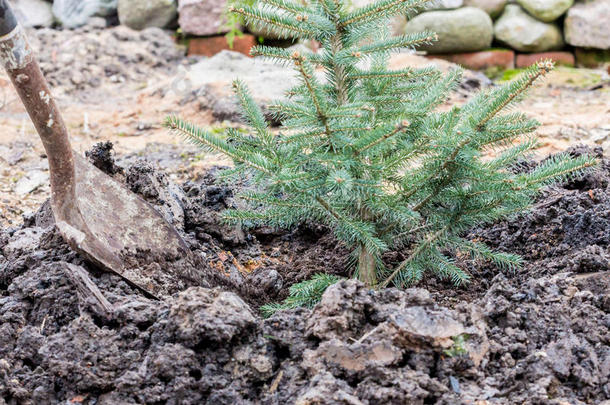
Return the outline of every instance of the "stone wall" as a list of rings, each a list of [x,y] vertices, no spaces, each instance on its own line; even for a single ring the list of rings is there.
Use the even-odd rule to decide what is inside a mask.
[[[500,66],[504,68],[518,67],[542,58],[549,58],[568,65],[578,64],[590,67],[610,58],[610,0],[511,0],[432,0],[422,12],[408,21],[403,17],[395,19],[393,26],[396,34],[428,30],[436,32],[439,38],[439,42],[419,50],[475,68],[483,69],[490,66]],[[225,0],[178,0],[179,23],[183,32],[188,35],[209,37],[223,34],[227,29],[223,16],[227,6]],[[217,39],[204,38],[196,40],[191,50],[208,55],[214,53],[224,46]],[[252,36],[238,39],[237,49],[247,49],[256,42]],[[251,29],[254,36],[275,39],[273,32],[260,32]],[[353,6],[364,6],[373,0],[352,0]],[[489,50],[493,47],[506,49],[502,51]],[[135,0],[118,0],[131,2]]]
[[[424,10],[408,21],[405,17],[396,18],[393,25],[396,34],[429,30],[438,33],[439,41],[419,50],[475,68],[483,69],[492,65],[510,68],[534,61],[538,58],[549,57],[565,64],[577,64],[590,67],[610,61],[610,0],[431,0]],[[228,0],[10,0],[26,25],[35,26],[65,25],[69,28],[86,24],[89,18],[97,16],[140,30],[149,27],[180,29],[181,33],[191,39],[190,52],[209,56],[229,46],[222,37],[229,29],[225,16]],[[251,29],[251,34],[236,39],[235,48],[246,54],[258,37],[275,39],[273,32],[262,32]],[[373,0],[352,0],[353,6],[364,6]]]
[[[538,58],[549,57],[561,63],[575,65],[575,53],[581,65],[594,66],[599,60],[610,59],[610,0],[588,0],[584,1],[560,0],[431,0],[421,13],[408,21],[405,17],[396,18],[393,25],[396,34],[428,30],[438,33],[439,41],[420,50],[476,68],[499,65],[509,69],[537,59],[522,54],[539,54]],[[215,35],[223,33],[221,21],[227,0],[178,0],[181,28],[185,33],[195,35]],[[273,33],[253,31],[253,35],[274,39]],[[368,4],[373,0],[352,0],[352,4],[356,7]],[[503,47],[505,51],[488,51],[492,48]],[[484,54],[468,55],[482,50]],[[206,32],[196,27],[209,27]]]
[[[436,30],[439,34],[439,41],[425,49],[430,54],[459,54],[467,51],[471,52],[484,51],[493,46],[507,48],[508,52],[515,52],[521,54],[543,54],[539,57],[549,57],[565,64],[574,64],[574,53],[580,65],[591,66],[605,59],[610,61],[610,0],[588,0],[584,1],[564,0],[460,0],[457,5],[455,1],[437,1],[437,9],[425,11],[404,24],[404,31],[409,32],[427,29]],[[449,59],[470,63],[471,58],[474,65],[497,64],[505,63],[509,68],[511,58],[502,53],[488,51],[483,54],[473,55],[440,55]],[[518,66],[535,61],[537,56],[518,55],[512,60]]]

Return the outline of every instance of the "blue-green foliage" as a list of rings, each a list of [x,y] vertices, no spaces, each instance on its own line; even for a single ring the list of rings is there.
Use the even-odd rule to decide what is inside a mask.
[[[281,303],[274,303],[265,305],[260,308],[263,316],[267,317],[272,315],[279,310],[293,309],[301,307],[308,308],[313,308],[320,300],[327,288],[341,280],[339,277],[320,273],[314,275],[311,279],[292,285],[289,291],[289,296]]]
[[[301,81],[289,93],[289,97],[270,106],[284,126],[281,132],[270,131],[260,109],[239,80],[233,86],[252,131],[249,136],[230,130],[224,138],[174,117],[167,118],[166,126],[210,151],[223,152],[235,161],[238,173],[249,176],[259,189],[241,196],[250,203],[250,209],[225,211],[226,219],[248,225],[293,226],[307,220],[331,226],[337,238],[354,250],[355,275],[370,285],[411,285],[430,271],[459,285],[469,279],[469,273],[454,262],[454,257],[467,255],[475,259],[490,260],[503,269],[513,269],[521,263],[518,256],[493,251],[486,246],[463,238],[464,231],[526,209],[541,187],[578,174],[596,163],[590,158],[561,156],[548,160],[532,172],[516,174],[506,169],[537,147],[532,134],[539,124],[522,113],[506,112],[536,80],[547,74],[553,65],[549,62],[537,63],[509,84],[480,92],[463,106],[443,111],[437,109],[460,83],[462,73],[458,68],[445,75],[433,68],[390,70],[387,62],[391,52],[435,41],[436,35],[428,32],[390,38],[388,18],[411,13],[424,4],[425,0],[382,0],[355,11],[346,11],[345,0],[314,0],[305,5],[297,0],[263,0],[232,9],[252,24],[268,28],[284,36],[318,40],[322,47],[317,55],[258,45],[251,54],[271,58],[295,69]],[[405,260],[385,269],[380,256],[388,250],[402,250]]]

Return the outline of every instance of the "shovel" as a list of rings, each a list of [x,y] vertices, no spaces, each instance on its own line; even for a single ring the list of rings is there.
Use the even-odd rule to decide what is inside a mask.
[[[51,189],[51,206],[59,232],[71,247],[101,269],[116,273],[132,285],[155,298],[170,294],[189,285],[202,285],[201,276],[197,270],[197,261],[175,229],[149,204],[72,151],[65,125],[27,40],[23,29],[17,22],[7,0],[0,0],[0,59],[40,136],[49,161]]]

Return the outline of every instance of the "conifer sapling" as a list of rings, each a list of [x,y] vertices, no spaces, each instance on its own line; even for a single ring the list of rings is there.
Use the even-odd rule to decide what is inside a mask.
[[[519,266],[519,256],[494,251],[483,244],[463,238],[463,233],[474,226],[494,221],[527,208],[541,187],[578,174],[595,164],[594,158],[560,155],[545,161],[529,173],[515,173],[507,169],[537,147],[532,135],[539,123],[518,112],[506,112],[536,81],[552,70],[552,62],[539,62],[507,85],[479,92],[464,105],[443,112],[437,109],[460,83],[462,73],[458,68],[444,75],[434,68],[388,70],[390,53],[435,41],[435,33],[427,32],[391,37],[388,31],[390,17],[414,12],[427,0],[381,0],[353,11],[347,10],[347,0],[311,0],[305,5],[295,0],[257,0],[253,6],[244,5],[231,9],[251,24],[271,30],[284,37],[317,40],[322,48],[317,54],[263,46],[252,48],[252,55],[271,58],[294,68],[300,80],[285,99],[270,106],[283,125],[280,133],[270,130],[261,110],[242,82],[236,81],[233,86],[251,130],[250,136],[229,128],[223,136],[170,116],[165,126],[206,149],[225,154],[235,161],[234,173],[250,178],[258,191],[241,194],[250,209],[225,211],[225,219],[248,225],[266,225],[287,228],[307,220],[325,224],[353,251],[354,275],[369,286],[408,286],[430,272],[459,284],[469,280],[469,273],[455,264],[454,257],[459,254],[492,261],[505,270]],[[383,253],[391,250],[404,252],[404,260],[386,267],[382,261]]]

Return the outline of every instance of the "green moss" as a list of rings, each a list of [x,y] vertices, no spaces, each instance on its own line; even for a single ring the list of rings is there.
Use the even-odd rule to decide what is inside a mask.
[[[575,53],[577,64],[579,66],[590,68],[595,68],[605,64],[610,63],[610,50],[600,50],[588,49],[576,48]]]
[[[221,28],[229,30],[225,36],[230,48],[233,49],[235,38],[243,36],[242,26],[245,26],[245,21],[241,15],[235,13],[229,12],[229,7],[233,6],[237,8],[243,5],[252,6],[255,4],[255,0],[229,0],[223,14],[223,18],[228,22]]]
[[[468,353],[465,346],[467,339],[468,341],[469,335],[467,334],[462,334],[452,338],[453,342],[452,347],[443,351],[443,353],[449,357],[455,357],[464,355]]]
[[[548,83],[558,86],[585,88],[592,86],[601,82],[602,78],[601,74],[595,71],[587,69],[577,68],[566,66],[559,66],[546,78]],[[490,78],[498,82],[507,82],[512,80],[521,74],[525,70],[520,68],[502,70],[490,68],[484,72]]]
[[[490,48],[485,50],[482,52],[493,51],[511,51],[511,50],[507,48],[496,47],[492,47]]]
[[[486,68],[483,72],[486,76],[492,80],[501,80],[503,76],[506,71],[507,70],[502,67],[498,66],[493,66]]]
[[[501,76],[497,79],[500,81],[511,81],[522,73],[523,73],[524,69],[514,68],[516,69],[508,69],[503,71]]]
[[[593,70],[560,66],[548,77],[552,84],[561,86],[562,85],[572,87],[585,88],[596,85],[602,81],[602,76],[600,73]]]

